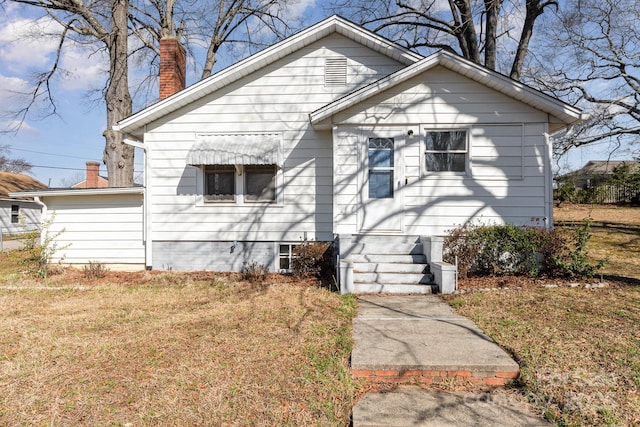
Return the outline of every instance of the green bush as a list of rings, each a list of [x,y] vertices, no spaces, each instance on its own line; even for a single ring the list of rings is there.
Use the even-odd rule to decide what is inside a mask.
[[[458,270],[460,277],[467,277],[469,272],[480,275],[489,276],[513,274],[534,277],[544,275],[558,277],[574,277],[585,278],[593,276],[605,263],[591,261],[585,248],[590,236],[589,223],[567,230],[556,230],[550,231],[539,228],[510,225],[482,225],[468,223],[449,232],[444,241],[444,260],[453,264],[457,256]]]

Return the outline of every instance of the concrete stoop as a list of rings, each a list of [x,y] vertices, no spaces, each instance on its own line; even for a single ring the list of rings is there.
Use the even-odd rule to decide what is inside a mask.
[[[427,294],[434,293],[437,289],[426,258],[423,252],[423,246],[418,236],[366,235],[355,236],[350,252],[349,261],[353,263],[353,292],[359,294],[393,293],[398,294]]]

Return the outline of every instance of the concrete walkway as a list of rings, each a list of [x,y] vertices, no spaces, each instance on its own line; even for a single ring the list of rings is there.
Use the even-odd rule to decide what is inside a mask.
[[[524,426],[550,425],[542,419],[529,414],[526,409],[511,401],[498,401],[488,398],[489,394],[454,394],[419,388],[416,384],[435,384],[455,380],[478,385],[495,386],[505,385],[519,375],[519,366],[469,319],[455,314],[451,308],[436,296],[376,296],[360,296],[357,316],[354,320],[354,348],[352,352],[352,372],[355,377],[364,377],[369,382],[411,384],[415,386],[398,386],[393,392],[364,395],[355,406],[353,412],[353,426],[479,426],[483,425]]]

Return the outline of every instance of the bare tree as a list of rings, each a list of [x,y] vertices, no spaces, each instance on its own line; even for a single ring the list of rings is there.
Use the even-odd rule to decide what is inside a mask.
[[[132,105],[128,85],[128,22],[129,0],[115,0],[83,2],[74,0],[10,0],[15,2],[41,9],[46,15],[59,24],[61,29],[55,59],[50,69],[37,77],[30,101],[22,111],[21,119],[25,118],[29,110],[39,98],[45,98],[49,100],[52,110],[56,110],[51,84],[52,79],[59,70],[61,54],[66,42],[75,38],[78,42],[93,44],[97,50],[103,49],[107,52],[109,60],[108,80],[104,92],[104,98],[106,106],[107,128],[104,132],[105,144],[103,160],[107,167],[110,185],[116,187],[127,187],[133,185],[133,172],[134,152],[133,148],[123,143],[122,135],[111,130],[112,126],[132,113]]]
[[[29,162],[24,159],[20,158],[10,158],[11,150],[8,145],[2,145],[0,148],[0,171],[16,173],[31,173],[32,166]]]
[[[481,0],[421,0],[415,1],[397,0],[335,0],[333,8],[360,22],[375,32],[379,32],[408,48],[415,49],[445,49],[457,53],[470,60],[493,70],[497,70],[499,51],[504,56],[509,56],[507,71],[512,79],[520,79],[536,21],[550,5],[557,8],[558,4],[557,0]]]
[[[549,43],[536,54],[537,65],[528,76],[529,80],[545,90],[579,105],[589,113],[590,119],[555,139],[555,154],[562,154],[570,148],[609,139],[614,147],[631,140],[633,144],[640,132],[640,30],[637,25],[640,20],[640,4],[634,0],[572,0],[564,3],[558,15],[556,24],[548,27],[545,39]]]
[[[134,159],[134,148],[123,143],[123,135],[112,130],[112,126],[132,114],[132,98],[129,86],[129,60],[131,56],[146,51],[151,53],[144,56],[157,64],[160,38],[169,36],[186,38],[196,44],[205,45],[207,50],[202,73],[203,77],[210,75],[216,60],[216,56],[222,44],[247,43],[255,45],[266,35],[281,37],[289,30],[288,21],[279,17],[285,12],[282,6],[286,0],[206,0],[180,3],[175,0],[90,0],[85,2],[74,0],[0,0],[0,5],[4,2],[15,2],[42,10],[46,15],[59,24],[60,30],[56,55],[50,69],[38,75],[27,103],[17,114],[18,120],[24,120],[39,100],[49,102],[52,115],[57,112],[51,82],[58,71],[62,52],[69,40],[90,45],[96,49],[105,51],[108,56],[108,78],[102,94],[106,108],[107,128],[104,132],[105,144],[103,160],[107,167],[110,187],[127,187],[133,185]],[[139,46],[130,46],[128,37],[134,33],[141,42]]]

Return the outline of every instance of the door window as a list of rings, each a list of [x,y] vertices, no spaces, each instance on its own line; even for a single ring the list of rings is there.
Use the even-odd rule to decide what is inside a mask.
[[[369,138],[368,147],[368,169],[369,199],[386,198],[393,198],[394,194],[394,138]]]

